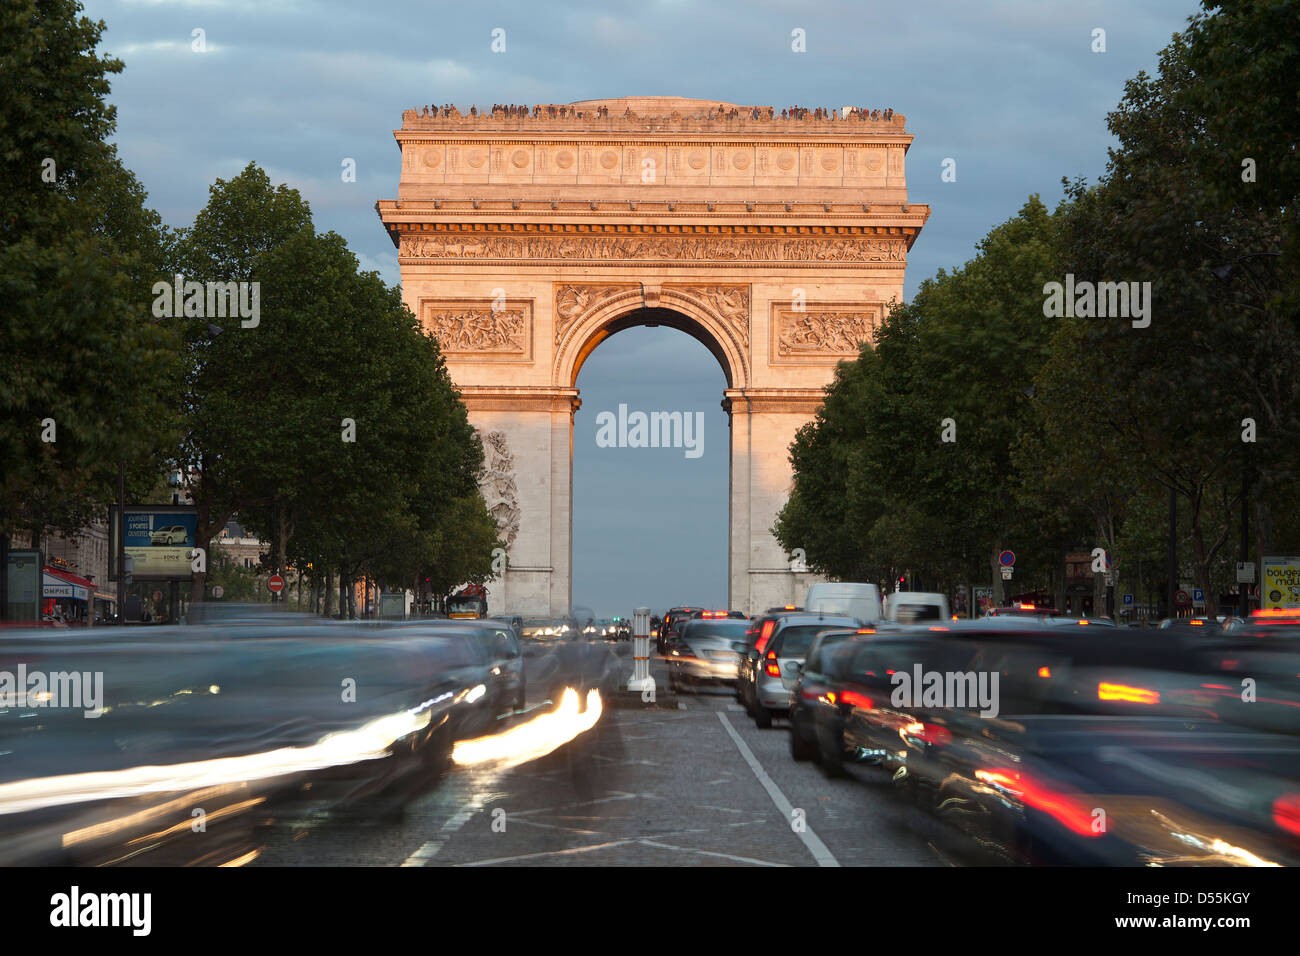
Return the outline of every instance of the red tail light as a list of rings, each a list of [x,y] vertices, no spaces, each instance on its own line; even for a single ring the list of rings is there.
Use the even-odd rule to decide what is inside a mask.
[[[1112,683],[1103,682],[1098,684],[1098,699],[1109,701],[1118,701],[1151,705],[1159,703],[1161,697],[1157,691],[1144,688]]]
[[[857,630],[856,634],[872,634],[876,633],[875,629],[869,628],[863,628]]]
[[[1273,803],[1272,812],[1274,822],[1279,828],[1300,837],[1300,793],[1281,794]]]
[[[1044,666],[1038,669],[1038,676],[1042,678],[1046,678],[1051,679],[1050,667]]]
[[[1093,829],[1093,811],[1074,795],[1054,789],[1043,782],[1035,780],[1022,772],[1008,769],[977,770],[974,775],[982,781],[1019,797],[1025,805],[1048,814],[1074,833],[1084,836],[1097,837],[1103,835]]]
[[[906,726],[902,732],[905,735],[939,746],[945,746],[951,743],[952,735],[944,726],[915,722]]]
[[[871,700],[865,696],[854,691],[846,690],[841,693],[840,698],[840,702],[844,704],[865,709],[872,709],[873,705]]]
[[[781,676],[780,668],[774,650],[769,650],[766,655],[765,671],[768,676],[777,677]]]
[[[776,621],[768,620],[763,625],[756,646],[758,653],[762,654],[771,635],[775,626]]]
[[[1018,609],[1023,610],[1035,610],[1035,605],[1031,603],[1018,603]]]
[[[1188,621],[1190,626],[1204,626],[1205,622],[1199,619],[1192,619]]]

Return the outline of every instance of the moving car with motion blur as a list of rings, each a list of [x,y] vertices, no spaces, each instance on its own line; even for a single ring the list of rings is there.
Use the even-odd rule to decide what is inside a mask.
[[[858,628],[859,623],[856,618],[808,613],[784,613],[761,619],[753,647],[748,648],[740,666],[737,679],[738,695],[758,728],[771,728],[773,716],[786,716],[791,706],[791,695],[805,656],[817,634],[828,629]]]
[[[949,617],[949,605],[945,595],[937,593],[900,591],[889,594],[885,600],[885,619],[891,622],[908,624],[946,621]]]
[[[790,750],[792,759],[799,761],[811,760],[819,764],[828,776],[842,776],[844,763],[855,751],[846,754],[843,738],[844,711],[841,702],[842,690],[837,690],[845,668],[852,656],[853,641],[873,639],[878,633],[876,628],[822,630],[812,642],[791,694],[790,721]]]
[[[666,655],[672,689],[679,692],[683,687],[704,683],[733,684],[737,678],[739,662],[746,647],[744,640],[749,623],[747,619],[716,617],[693,619],[683,622]]]
[[[820,582],[810,585],[804,605],[806,611],[846,616],[863,625],[876,623],[882,618],[882,596],[877,585],[868,583],[846,582]]]
[[[472,619],[486,617],[488,612],[486,589],[481,585],[469,585],[448,598],[446,603],[448,619]]]
[[[881,765],[912,798],[950,825],[945,840],[983,862],[1089,865],[1282,865],[1300,863],[1300,739],[1272,728],[1262,731],[1224,720],[1221,703],[1204,692],[1223,681],[1209,657],[1197,654],[1198,635],[1152,633],[1137,642],[1122,629],[1091,629],[1084,638],[1038,622],[984,620],[944,629],[918,629],[857,645],[834,685],[844,710],[844,741]]]
[[[665,614],[658,629],[657,640],[657,649],[659,654],[663,655],[667,650],[667,642],[676,632],[676,622],[688,619],[702,608],[681,606],[672,608]]]
[[[1025,602],[1021,602],[1016,604],[989,608],[985,617],[1021,617],[1034,619],[1043,618],[1059,617],[1061,612],[1055,608],[1037,605]]]
[[[524,620],[521,631],[523,639],[527,641],[548,641],[568,639],[576,634],[576,629],[572,622],[563,618],[536,618]]]

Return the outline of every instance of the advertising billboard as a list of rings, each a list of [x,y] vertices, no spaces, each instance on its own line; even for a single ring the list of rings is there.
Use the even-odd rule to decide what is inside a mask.
[[[1281,557],[1262,557],[1259,595],[1262,609],[1300,609],[1300,556],[1285,556]]]
[[[134,560],[133,579],[138,580],[158,580],[181,579],[190,577],[198,514],[193,506],[177,505],[140,505],[125,508],[125,555]],[[115,507],[112,514],[113,546],[110,550],[110,562],[115,564],[117,545],[117,517]]]

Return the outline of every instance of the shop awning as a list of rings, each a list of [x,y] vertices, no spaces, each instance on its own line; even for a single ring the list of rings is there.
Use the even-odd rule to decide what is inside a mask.
[[[47,565],[43,569],[43,598],[68,598],[76,600],[87,601],[94,586],[93,582],[71,573]]]

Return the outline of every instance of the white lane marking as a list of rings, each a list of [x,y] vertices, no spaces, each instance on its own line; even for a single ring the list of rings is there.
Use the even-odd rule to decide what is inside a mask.
[[[743,757],[780,812],[783,818],[787,823],[793,819],[793,806],[763,768],[751,750],[733,727],[724,712],[718,711],[717,715]],[[839,863],[830,851],[815,833],[809,825],[801,831],[794,831],[812,855],[819,866],[828,867],[839,867]]]
[[[538,808],[522,811],[516,811],[510,815],[512,818],[529,815],[548,813],[576,808],[632,799],[665,799],[651,793],[637,794],[620,791],[612,791],[613,795],[603,798],[587,801],[580,801],[553,807]]]
[[[769,867],[787,867],[789,864],[771,862],[740,856],[694,848],[670,845],[647,839],[641,839],[636,842],[644,845],[656,848],[694,854],[698,854],[717,857],[737,862]]]
[[[605,843],[559,850],[527,854],[516,856],[486,859],[461,863],[456,865],[463,867],[486,866],[500,863],[513,862],[550,856],[564,856],[610,848],[635,842],[631,839],[623,839]]]
[[[499,779],[495,775],[483,781],[483,789],[473,797],[455,814],[440,827],[437,839],[424,843],[401,864],[402,867],[425,867],[459,829],[484,807],[485,802],[503,796],[488,789]]]

